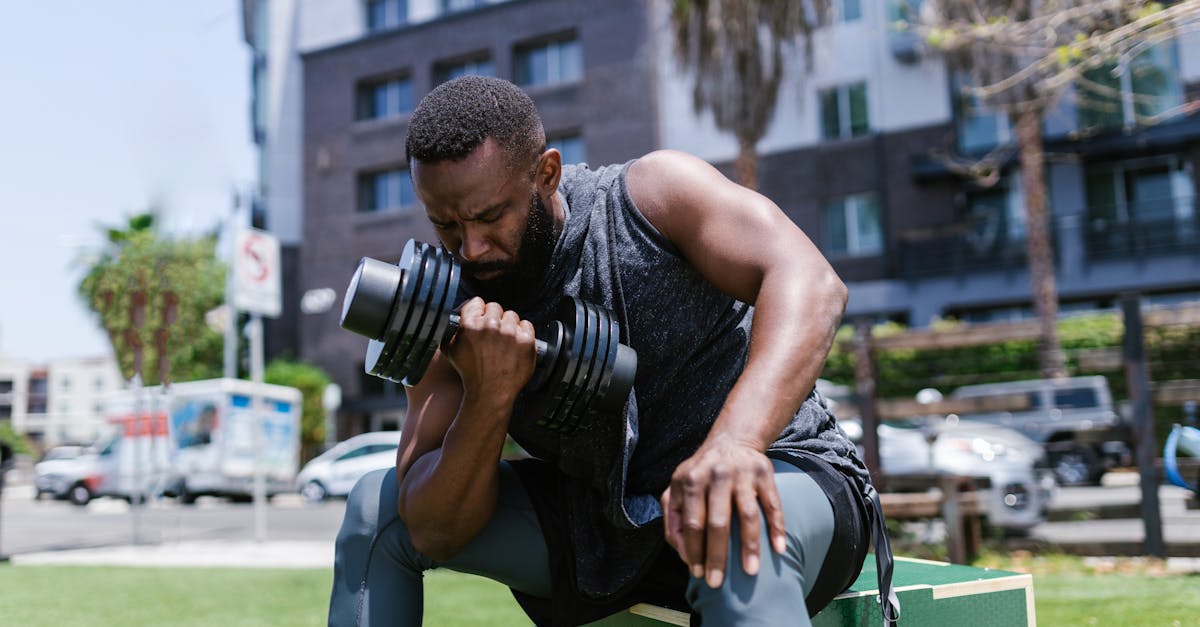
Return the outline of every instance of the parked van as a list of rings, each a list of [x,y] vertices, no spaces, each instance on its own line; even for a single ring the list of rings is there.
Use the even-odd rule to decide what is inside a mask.
[[[265,384],[257,385],[241,379],[215,379],[172,384],[165,392],[159,387],[148,387],[138,393],[128,390],[109,396],[104,405],[105,419],[112,428],[110,436],[100,445],[94,473],[87,483],[94,494],[130,499],[159,493],[178,497],[187,504],[200,495],[225,496],[244,501],[252,496],[256,463],[262,465],[268,495],[291,491],[298,466],[301,393],[295,388]],[[252,399],[256,395],[262,399],[261,410],[256,416]]]
[[[1101,375],[1058,379],[1041,379],[963,386],[954,391],[951,396],[960,400],[1024,394],[1028,400],[1028,408],[1019,411],[993,412],[965,415],[960,418],[992,423],[1015,429],[1045,447],[1048,461],[1061,485],[1095,484],[1108,467],[1131,464],[1132,458],[1128,427],[1116,412],[1107,380]]]

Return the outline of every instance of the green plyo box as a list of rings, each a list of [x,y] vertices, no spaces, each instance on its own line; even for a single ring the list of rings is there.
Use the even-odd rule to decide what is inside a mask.
[[[1032,575],[901,557],[896,557],[893,581],[901,606],[900,626],[1032,627],[1036,625]],[[850,590],[840,595],[812,620],[814,627],[882,627],[874,556],[869,554],[862,572]],[[625,620],[610,623],[608,618],[602,624],[641,625],[663,624],[688,625],[690,616],[686,613],[655,606],[640,604],[630,608]]]

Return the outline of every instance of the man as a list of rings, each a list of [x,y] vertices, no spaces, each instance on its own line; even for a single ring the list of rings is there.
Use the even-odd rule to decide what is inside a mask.
[[[680,606],[705,625],[801,625],[858,576],[871,532],[883,525],[865,469],[813,388],[845,306],[846,289],[809,239],[768,199],[729,181],[707,163],[679,152],[658,151],[626,164],[593,169],[561,165],[559,151],[545,148],[544,130],[531,100],[517,87],[498,78],[466,77],[439,86],[423,99],[410,118],[406,149],[415,191],[444,246],[461,262],[469,299],[461,308],[461,328],[416,386],[407,389],[409,410],[394,470],[367,475],[351,493],[338,545],[329,624],[420,624],[423,570],[440,567],[483,575],[508,585],[537,624],[583,624],[642,601]],[[566,437],[540,428],[520,393],[534,368],[534,324],[549,320],[564,293],[610,308],[622,326],[622,341],[638,351],[638,376],[623,412]],[[535,458],[512,463],[499,460],[508,433]]]

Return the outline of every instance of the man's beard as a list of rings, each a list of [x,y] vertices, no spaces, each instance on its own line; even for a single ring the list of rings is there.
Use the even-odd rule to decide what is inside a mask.
[[[535,191],[530,201],[529,216],[517,253],[515,260],[504,262],[463,263],[463,280],[471,292],[489,302],[496,302],[506,306],[514,306],[528,302],[540,286],[541,280],[548,268],[557,241],[552,216],[539,195]],[[477,274],[499,271],[499,275],[486,281],[475,278]]]

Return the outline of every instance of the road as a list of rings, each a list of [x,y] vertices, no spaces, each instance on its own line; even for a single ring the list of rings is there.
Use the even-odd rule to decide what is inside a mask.
[[[133,517],[129,505],[122,500],[100,498],[81,508],[62,501],[34,501],[30,486],[14,486],[4,491],[0,519],[0,553],[11,555],[61,550],[133,544]],[[195,506],[184,506],[169,498],[153,502],[141,509],[139,539],[144,545],[191,541],[248,541],[254,539],[253,505],[202,497]],[[268,540],[333,541],[344,513],[345,501],[333,500],[315,504],[304,503],[297,495],[280,495],[268,506]],[[1141,543],[1144,528],[1138,518],[1124,518],[1116,520],[1084,519],[1068,522],[1046,522],[1030,530],[1030,539],[1061,545],[1094,544],[1091,554],[1104,554],[1104,547],[1116,543]],[[1185,543],[1200,547],[1200,511],[1184,509],[1183,490],[1164,486],[1160,492],[1165,539],[1169,543]],[[1116,504],[1137,504],[1140,492],[1132,485],[1115,485],[1102,488],[1058,488],[1051,507],[1083,511]]]
[[[83,508],[64,501],[34,501],[30,490],[18,488],[5,491],[0,509],[0,553],[11,555],[38,552],[132,544],[133,540],[133,516],[130,505],[123,501],[107,498],[96,499]],[[254,540],[254,517],[252,504],[230,503],[220,499],[200,498],[195,506],[183,506],[171,499],[152,502],[140,509],[139,542],[146,544],[199,540]],[[336,535],[345,507],[345,501],[334,500],[316,504],[303,503],[297,496],[288,495],[275,498],[267,510],[267,538],[273,540],[332,540]]]

